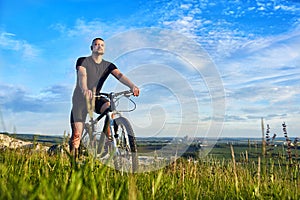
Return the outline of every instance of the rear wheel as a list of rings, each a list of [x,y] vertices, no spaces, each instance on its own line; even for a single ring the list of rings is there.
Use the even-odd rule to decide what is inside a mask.
[[[119,154],[116,155],[114,161],[115,168],[118,170],[126,171],[131,172],[137,172],[138,170],[138,160],[137,147],[136,140],[132,127],[130,123],[127,119],[123,117],[120,117],[114,120],[114,122],[115,137],[116,137]]]

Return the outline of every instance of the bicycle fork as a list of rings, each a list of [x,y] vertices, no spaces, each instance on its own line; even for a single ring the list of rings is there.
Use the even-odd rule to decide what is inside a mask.
[[[113,142],[113,146],[115,151],[114,153],[115,155],[119,155],[120,153],[118,148],[117,143],[116,135],[114,127],[114,113],[110,112],[107,115],[107,119],[109,120],[110,130],[111,134],[110,132]]]

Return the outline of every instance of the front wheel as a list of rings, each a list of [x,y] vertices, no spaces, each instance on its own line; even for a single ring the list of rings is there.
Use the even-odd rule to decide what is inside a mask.
[[[114,119],[114,126],[115,136],[117,141],[117,145],[119,153],[116,156],[114,160],[115,168],[118,170],[137,172],[138,170],[138,160],[137,147],[135,135],[133,131],[132,127],[130,123],[127,119],[123,117],[119,117],[119,118]]]

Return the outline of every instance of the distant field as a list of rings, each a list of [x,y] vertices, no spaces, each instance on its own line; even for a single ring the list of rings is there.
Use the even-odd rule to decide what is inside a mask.
[[[194,140],[197,142],[191,142],[191,143],[182,156],[186,158],[198,158],[203,155],[207,155],[212,156],[219,159],[231,159],[231,155],[230,144],[233,145],[237,160],[245,160],[247,155],[249,160],[256,159],[261,156],[262,150],[261,142],[261,138],[222,138],[214,139],[206,138],[205,141],[206,145],[202,145],[201,141],[205,140],[199,138]],[[154,137],[141,138],[137,138],[138,151],[141,155],[161,150],[163,148],[164,155],[174,155],[175,150],[181,147],[176,143],[176,139],[169,137],[164,137],[160,138]],[[60,144],[66,139],[62,136],[49,136],[43,135],[21,134],[12,134],[4,133],[16,138],[29,141],[35,141],[45,145],[50,146],[56,144]],[[288,157],[287,151],[287,147],[284,143],[286,138],[278,138],[274,141],[273,146],[266,146],[266,157]],[[300,147],[296,146],[291,149],[291,152],[294,159],[300,159],[297,155],[300,155]],[[173,143],[170,146],[170,141]],[[209,152],[205,151],[209,150]]]

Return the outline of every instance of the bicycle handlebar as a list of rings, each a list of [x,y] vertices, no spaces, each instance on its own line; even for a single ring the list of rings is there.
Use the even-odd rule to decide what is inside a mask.
[[[123,91],[115,93],[114,92],[108,93],[102,93],[94,94],[94,97],[98,97],[105,96],[109,98],[112,97],[110,98],[115,98],[122,95],[126,97],[129,97],[134,94],[133,93],[131,90],[126,90],[124,91]]]
[[[115,103],[123,96],[129,99],[129,101],[133,103],[134,107],[134,108],[127,110],[118,110],[118,112],[130,112],[136,109],[136,105],[134,101],[133,100],[129,98],[134,93],[130,90],[127,90],[123,91],[115,93],[114,92],[108,93],[102,93],[94,94],[94,98],[104,96],[110,100],[110,106],[111,110],[116,110],[116,106]]]

